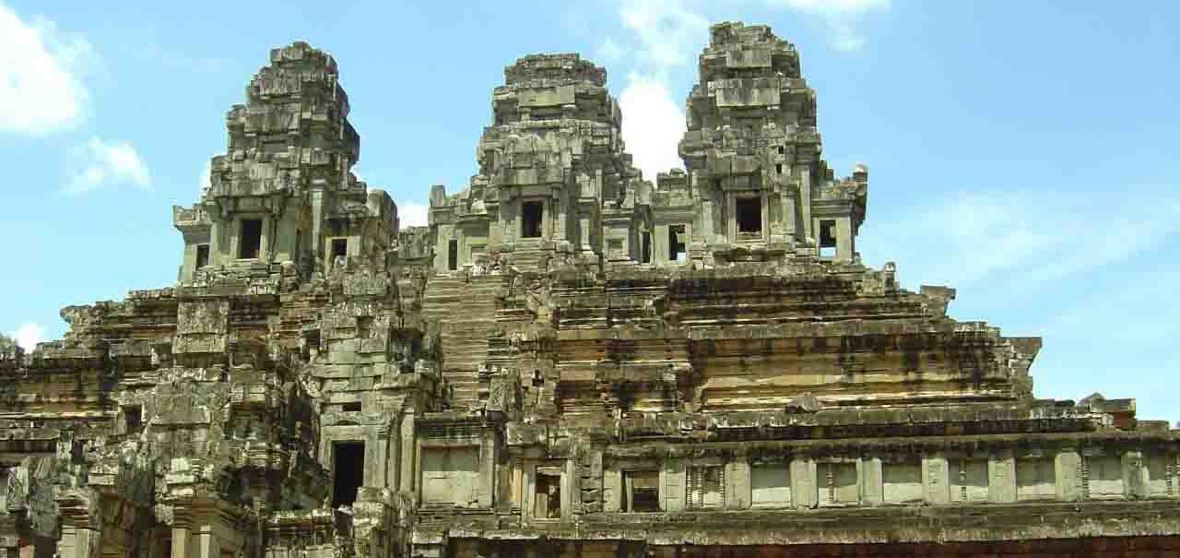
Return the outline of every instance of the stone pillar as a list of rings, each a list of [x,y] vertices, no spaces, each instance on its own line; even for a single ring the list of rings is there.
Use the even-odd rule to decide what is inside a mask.
[[[562,519],[568,519],[572,517],[576,502],[580,502],[579,493],[580,490],[578,464],[576,458],[571,458],[564,461],[562,468],[560,500],[561,511],[560,514]]]
[[[416,493],[416,463],[418,452],[415,440],[415,424],[414,411],[411,409],[404,412],[401,417],[400,442],[401,454],[399,480],[399,491],[406,493]]]
[[[862,503],[866,505],[878,505],[883,503],[883,485],[882,466],[880,458],[869,458],[863,459],[861,465],[861,495]]]
[[[806,167],[800,168],[799,192],[800,190],[801,219],[804,225],[804,237],[807,238],[815,239],[811,215],[811,183],[810,170]]]
[[[311,255],[313,263],[312,270],[315,272],[325,272],[327,267],[323,259],[322,245],[324,240],[323,237],[323,189],[315,188],[310,193],[311,213],[312,219],[311,236],[309,244],[312,253]]]
[[[172,530],[172,541],[171,558],[194,558],[190,552],[189,528],[182,526],[175,526]]]
[[[1015,502],[1017,498],[1015,460],[1010,450],[993,455],[989,458],[988,467],[989,482],[988,487],[988,501],[998,503]]]
[[[781,197],[781,210],[782,230],[788,242],[794,243],[797,239],[798,234],[797,215],[797,205],[794,193],[787,191]]]
[[[1081,464],[1081,458],[1077,451],[1072,449],[1067,449],[1057,453],[1054,460],[1056,499],[1064,501],[1073,501],[1081,499],[1083,494],[1082,479],[1080,474]]]
[[[207,525],[202,527],[199,537],[199,558],[220,558],[221,553],[220,545],[218,539],[213,532],[213,525]]]
[[[790,461],[790,477],[792,497],[795,507],[811,508],[816,507],[818,503],[817,467],[813,460],[804,458],[795,458]]]
[[[659,494],[662,511],[680,511],[684,509],[686,498],[686,466],[683,460],[676,459],[666,461],[660,472],[660,489]]]
[[[725,464],[725,485],[725,509],[745,509],[750,507],[751,497],[750,467],[748,461],[743,458]]]
[[[496,460],[495,432],[491,430],[486,430],[483,436],[479,453],[479,473],[477,493],[477,505],[482,508],[489,508],[493,506],[496,470],[495,464]]]
[[[386,464],[388,457],[388,446],[389,440],[388,432],[384,427],[369,427],[370,435],[366,436],[364,475],[363,486],[372,487],[386,487]]]
[[[851,223],[851,219],[847,217],[836,218],[836,228],[835,232],[837,241],[836,260],[842,262],[850,262],[853,260],[854,248],[854,240]]]
[[[946,457],[939,455],[923,457],[922,466],[923,500],[928,504],[937,505],[948,504],[950,500],[949,481],[949,469]]]
[[[620,471],[616,469],[610,469],[604,468],[603,473],[603,512],[616,512],[621,511],[621,507],[623,491],[622,475]]]
[[[1128,498],[1144,498],[1148,496],[1146,477],[1147,472],[1144,466],[1143,456],[1141,452],[1137,450],[1124,452],[1121,459],[1122,464],[1124,491]]]

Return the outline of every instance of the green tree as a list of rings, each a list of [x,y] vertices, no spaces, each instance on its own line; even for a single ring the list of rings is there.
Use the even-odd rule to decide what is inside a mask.
[[[16,343],[14,339],[0,332],[0,352],[6,352],[16,347]]]

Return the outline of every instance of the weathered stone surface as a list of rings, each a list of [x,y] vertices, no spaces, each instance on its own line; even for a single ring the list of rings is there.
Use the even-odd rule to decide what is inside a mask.
[[[714,25],[687,108],[688,128],[679,147],[687,168],[644,180],[623,147],[618,106],[606,89],[606,71],[574,54],[528,55],[505,69],[505,83],[493,92],[493,120],[479,141],[479,173],[458,194],[432,187],[428,227],[401,228],[393,201],[351,174],[360,149],[333,58],[301,42],[276,50],[227,117],[229,148],[212,162],[211,186],[193,207],[172,209],[185,246],[176,286],[130,293],[126,300],[62,309],[69,333],[30,352],[0,345],[0,539],[7,555],[77,557],[618,556],[1170,555],[1180,551],[1180,436],[1165,423],[1136,420],[1134,400],[1090,396],[1078,403],[1034,399],[1029,371],[1041,340],[1006,336],[985,323],[953,321],[945,312],[956,291],[946,287],[901,288],[892,263],[878,270],[862,265],[854,244],[866,212],[868,168],[838,179],[822,158],[814,93],[801,76],[798,52],[765,26]]]

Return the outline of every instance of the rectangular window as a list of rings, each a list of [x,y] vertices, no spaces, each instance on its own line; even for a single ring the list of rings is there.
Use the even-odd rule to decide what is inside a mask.
[[[624,471],[624,494],[626,498],[624,509],[630,512],[661,512],[659,498],[659,472],[652,470],[645,470],[641,471]]]
[[[882,463],[883,499],[885,503],[902,503],[921,502],[923,498],[922,471],[920,462],[910,462],[908,463]]]
[[[641,232],[641,263],[651,263],[651,234],[648,230]]]
[[[855,463],[849,462],[821,463],[818,468],[819,480],[821,486],[821,504],[826,505],[844,505],[855,504],[859,502],[858,472]]]
[[[561,479],[560,470],[556,468],[536,468],[534,500],[534,519],[557,519],[561,517]]]
[[[348,402],[342,404],[342,410],[345,412],[360,412],[362,409],[362,402]]]
[[[1118,455],[1102,455],[1100,456],[1089,456],[1083,457],[1088,472],[1087,483],[1087,488],[1089,496],[1096,499],[1109,498],[1122,498],[1124,494],[1122,462]]]
[[[457,269],[458,259],[458,242],[455,238],[448,241],[447,262],[448,260],[447,269],[453,271]]]
[[[684,261],[686,258],[686,240],[685,235],[686,227],[682,223],[681,225],[670,225],[668,229],[669,231],[669,261]]]
[[[330,250],[331,261],[334,263],[337,258],[347,257],[348,251],[347,246],[349,241],[345,238],[336,238],[331,239]]]
[[[364,442],[336,442],[333,447],[333,484],[332,503],[333,507],[345,505],[350,505],[356,501],[358,491],[364,482],[364,460],[365,446]]]
[[[521,214],[521,236],[524,238],[539,238],[542,236],[543,212],[543,202],[539,201],[526,201],[521,204],[522,209]]]
[[[737,223],[737,230],[739,234],[752,236],[757,235],[762,232],[762,221],[761,198],[757,197],[744,197],[735,200],[735,216]]]
[[[246,259],[254,259],[259,257],[261,244],[262,220],[258,219],[243,219],[240,226],[239,249],[239,258]]]
[[[1017,490],[1017,500],[1053,499],[1056,495],[1055,478],[1055,466],[1053,457],[1036,457],[1038,458],[1017,459],[1016,464]]]
[[[988,463],[986,459],[965,459],[952,460],[950,466],[951,501],[968,502],[983,502],[988,500]]]
[[[693,467],[688,470],[688,507],[693,508],[715,508],[722,507],[724,503],[724,479],[723,466],[703,466],[701,467]]]
[[[1176,480],[1174,479],[1175,471],[1180,471],[1180,463],[1176,462],[1176,456],[1159,453],[1145,454],[1144,464],[1147,471],[1147,493],[1151,496],[1174,496],[1177,492]]]
[[[207,266],[209,262],[209,244],[198,244],[196,247],[196,263],[195,267],[199,269]]]
[[[139,405],[131,405],[123,408],[125,432],[129,434],[138,432],[142,427],[142,407]]]
[[[756,464],[751,466],[751,502],[753,506],[768,507],[782,507],[791,505],[790,469],[788,463],[777,463],[773,464]]]
[[[819,228],[819,245],[821,257],[835,257],[837,246],[836,231],[836,224],[835,220],[821,220]]]

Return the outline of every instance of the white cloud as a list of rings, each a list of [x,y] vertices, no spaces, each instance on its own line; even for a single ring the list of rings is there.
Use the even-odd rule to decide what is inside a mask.
[[[412,202],[398,204],[398,215],[400,227],[421,226],[426,226],[428,223],[428,206],[424,204]]]
[[[68,194],[82,194],[103,188],[126,185],[145,190],[151,187],[151,178],[147,166],[134,147],[130,143],[117,141],[108,142],[93,136],[82,149],[75,153],[75,169],[63,190]]]
[[[619,15],[624,27],[633,34],[634,48],[629,50],[612,38],[605,39],[599,48],[600,52],[619,59],[629,52],[637,69],[628,76],[627,85],[619,96],[622,118],[622,137],[638,168],[642,170],[646,179],[654,181],[657,173],[674,168],[684,168],[677,151],[677,145],[685,130],[685,115],[680,102],[673,97],[669,86],[670,74],[682,66],[689,66],[708,39],[708,19],[691,8],[690,3],[683,0],[623,0],[619,7]]]
[[[26,351],[30,351],[34,349],[37,344],[45,340],[45,328],[39,324],[33,323],[26,323],[17,328],[18,329],[11,333],[11,337],[16,341],[16,343]]]
[[[859,250],[875,263],[887,259],[903,263],[899,271],[907,285],[926,283],[1030,291],[1091,270],[1115,264],[1163,244],[1180,234],[1180,195],[1156,188],[1134,186],[1111,192],[980,192],[951,194],[890,219],[867,223],[859,242]],[[1150,212],[1143,211],[1142,200],[1153,200]]]
[[[635,164],[643,173],[646,179],[654,181],[657,173],[674,168],[683,168],[683,162],[678,153],[677,146],[686,129],[685,115],[679,103],[675,102],[665,82],[651,76],[633,74],[628,77],[628,84],[619,97],[620,108],[623,114],[622,137],[629,152],[633,154]]]
[[[702,45],[707,41],[709,22],[704,16],[691,10],[688,3],[683,0],[622,0],[619,12],[624,27],[633,32],[639,44],[638,54],[642,62],[657,73],[692,61],[692,52],[694,45]]]
[[[59,32],[51,21],[38,19],[31,22],[23,20],[7,6],[0,4],[0,131],[24,135],[42,135],[70,127],[80,120],[88,93],[81,80],[83,67],[94,54],[89,43],[80,37]]]

